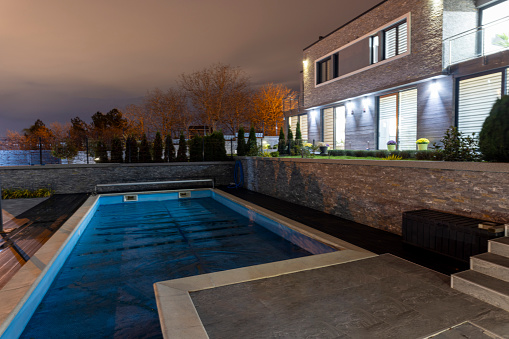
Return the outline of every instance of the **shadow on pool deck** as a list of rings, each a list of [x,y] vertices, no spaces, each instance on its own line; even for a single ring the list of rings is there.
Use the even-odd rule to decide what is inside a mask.
[[[306,225],[377,254],[389,253],[444,274],[450,275],[468,269],[468,263],[435,253],[404,244],[401,236],[371,227],[316,210],[245,189],[239,188],[218,187],[223,191],[260,206]]]
[[[11,230],[8,232],[0,232],[0,288],[2,288],[12,277],[30,258],[67,220],[84,203],[89,194],[57,194],[16,216],[12,219],[5,222],[3,226],[5,230]],[[29,200],[28,205],[32,204]]]

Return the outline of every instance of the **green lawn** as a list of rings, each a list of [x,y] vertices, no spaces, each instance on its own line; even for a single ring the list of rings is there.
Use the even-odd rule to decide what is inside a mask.
[[[323,156],[315,155],[314,157],[310,157],[307,159],[326,159],[345,160],[343,159],[352,160],[383,160],[382,158],[374,157],[365,157],[345,156]],[[278,158],[301,158],[301,156],[281,156]],[[416,161],[416,159],[402,159],[405,160]]]

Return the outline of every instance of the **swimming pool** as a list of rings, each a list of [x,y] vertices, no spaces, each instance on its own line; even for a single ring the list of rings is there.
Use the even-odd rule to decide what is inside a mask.
[[[91,211],[72,235],[83,233],[78,243],[72,246],[72,251],[24,331],[22,337],[46,338],[51,337],[95,337],[99,336],[140,337],[161,337],[152,286],[154,282],[185,277],[321,253],[333,252],[337,249],[311,239],[240,204],[231,201],[215,190],[190,191],[191,198],[179,199],[178,192],[137,195],[137,201],[124,201],[124,195],[103,196],[92,206]],[[21,321],[6,329],[4,336],[21,328]],[[24,311],[19,313],[21,318],[27,318],[28,306]],[[282,236],[277,238],[272,231]]]

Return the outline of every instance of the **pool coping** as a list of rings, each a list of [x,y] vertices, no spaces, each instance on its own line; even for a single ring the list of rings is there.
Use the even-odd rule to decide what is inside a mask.
[[[340,251],[258,265],[224,271],[154,283],[154,288],[163,337],[179,339],[196,338],[194,339],[209,338],[192,300],[190,293],[202,290],[223,286],[279,276],[303,271],[316,269],[369,258],[379,255],[366,251],[359,251],[346,249]]]
[[[158,282],[154,283],[154,288],[163,338],[209,338],[190,296],[191,292],[255,280],[267,278],[330,266],[377,256],[376,254],[317,230],[225,192],[213,189],[213,192],[230,200],[259,214],[267,217],[279,223],[300,233],[338,249],[339,251],[286,260],[195,276]]]

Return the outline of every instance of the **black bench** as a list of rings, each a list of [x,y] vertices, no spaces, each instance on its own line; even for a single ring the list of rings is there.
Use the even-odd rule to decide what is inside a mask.
[[[402,230],[404,243],[409,244],[455,258],[464,261],[468,261],[471,256],[482,253],[487,252],[488,248],[488,240],[491,239],[504,236],[504,231],[496,233],[488,230],[479,228],[478,225],[482,223],[490,223],[483,220],[426,209],[403,212],[403,219]]]

